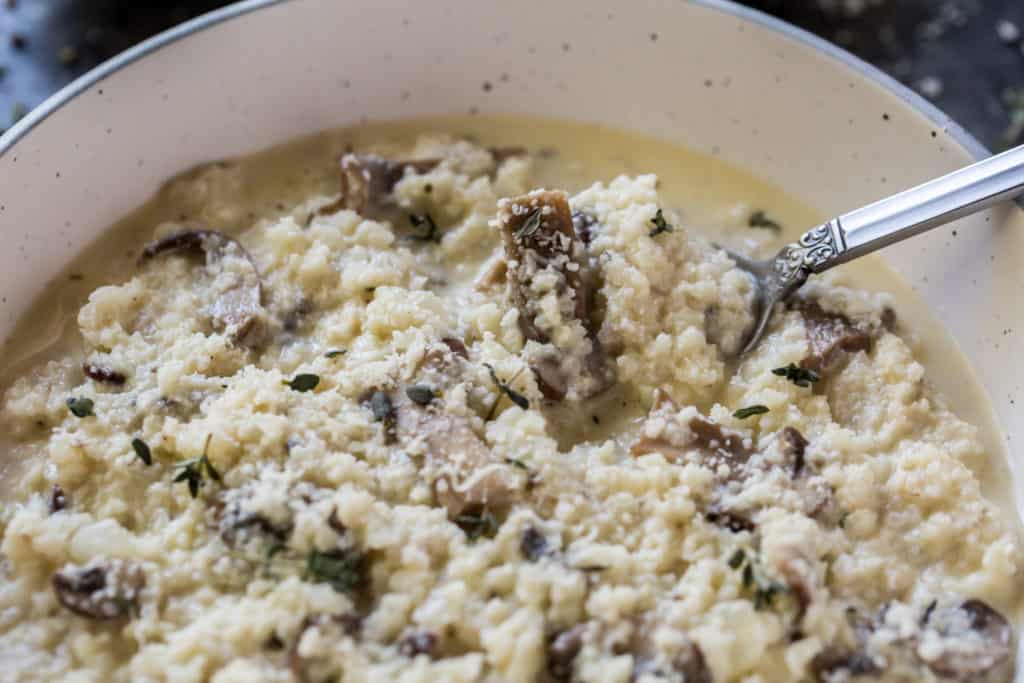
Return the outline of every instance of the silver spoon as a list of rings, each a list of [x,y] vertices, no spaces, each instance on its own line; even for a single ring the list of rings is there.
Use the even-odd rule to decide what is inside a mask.
[[[783,247],[772,260],[758,261],[725,249],[738,266],[750,274],[755,284],[754,310],[755,322],[740,353],[745,354],[756,346],[764,332],[778,303],[785,301],[814,273],[818,273],[959,218],[985,209],[998,202],[1024,193],[1024,144],[918,186],[834,218],[806,232],[795,242]]]

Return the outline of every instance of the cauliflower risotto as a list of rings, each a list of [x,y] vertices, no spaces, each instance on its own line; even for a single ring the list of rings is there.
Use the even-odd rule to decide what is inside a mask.
[[[987,457],[976,429],[954,415],[926,380],[890,297],[851,287],[834,274],[813,279],[773,322],[754,352],[735,357],[751,322],[751,282],[706,236],[686,206],[664,200],[658,177],[639,169],[570,188],[535,172],[564,153],[557,149],[490,145],[450,134],[423,134],[414,139],[365,141],[294,177],[267,161],[212,163],[174,181],[161,193],[161,220],[145,225],[145,242],[83,286],[86,296],[56,352],[19,370],[4,393],[5,501],[0,518],[0,681],[199,683],[405,681],[640,682],[1009,680],[1021,556],[1014,524],[984,497],[973,467]],[[742,248],[778,248],[780,225],[769,209],[749,206],[733,218]],[[276,194],[252,179],[279,173]],[[560,158],[582,178],[587,165]]]

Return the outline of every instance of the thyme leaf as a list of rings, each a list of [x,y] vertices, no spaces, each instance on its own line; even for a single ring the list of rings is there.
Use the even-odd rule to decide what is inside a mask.
[[[436,397],[434,390],[429,386],[425,384],[419,384],[406,387],[406,394],[409,399],[418,404],[425,406],[430,404]]]
[[[748,220],[748,226],[752,228],[758,228],[767,229],[776,232],[781,232],[781,225],[777,222],[768,218],[763,210],[755,210],[750,216]]]
[[[509,384],[504,382],[499,379],[493,367],[489,364],[485,363],[484,365],[488,370],[492,381],[499,391],[499,396],[497,401],[492,405],[486,420],[491,420],[502,395],[506,396],[515,404],[523,410],[528,410],[530,404],[528,399],[523,395],[513,389]]]
[[[649,236],[653,238],[660,234],[674,231],[674,227],[666,221],[663,215],[663,210],[658,208],[655,215],[650,221],[654,226],[649,232]]]
[[[152,463],[152,456],[151,451],[147,444],[140,438],[134,438],[131,443],[134,451],[138,459],[142,461],[148,468]]]
[[[363,555],[355,550],[322,552],[314,548],[307,557],[306,568],[306,577],[314,582],[330,584],[333,589],[340,593],[350,593],[362,582]]]
[[[186,482],[191,498],[197,498],[200,489],[205,485],[207,479],[217,482],[221,482],[221,476],[209,460],[206,453],[212,436],[211,434],[207,439],[203,455],[176,463],[174,467],[180,471],[171,482],[175,483]]]
[[[517,239],[521,240],[531,236],[539,230],[542,222],[542,208],[537,208],[531,213],[516,232]]]
[[[73,397],[67,399],[66,404],[70,412],[75,416],[79,418],[85,418],[94,415],[94,403],[90,398],[84,397]]]
[[[325,352],[324,356],[329,359],[332,359],[345,354],[347,350],[339,349],[335,349]]]
[[[786,366],[773,369],[772,373],[777,376],[784,377],[799,387],[807,387],[812,383],[820,380],[820,375],[812,369],[800,367],[791,362]]]
[[[756,404],[736,410],[733,414],[734,417],[738,419],[745,419],[750,417],[767,413],[769,410],[765,405]]]
[[[314,374],[305,373],[296,375],[292,380],[283,380],[282,383],[294,390],[300,392],[307,392],[316,388],[320,381],[319,375]]]

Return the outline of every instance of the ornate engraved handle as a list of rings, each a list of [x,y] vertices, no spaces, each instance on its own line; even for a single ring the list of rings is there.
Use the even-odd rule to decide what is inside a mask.
[[[990,206],[1002,200],[1024,193],[1024,146],[1020,146],[911,189],[840,216],[808,231],[795,243],[784,248],[776,258],[775,269],[778,276],[789,287],[796,288],[812,273],[817,273]]]

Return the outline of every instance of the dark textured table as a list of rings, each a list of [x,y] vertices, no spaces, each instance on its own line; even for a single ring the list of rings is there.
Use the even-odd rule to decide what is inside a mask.
[[[932,100],[993,150],[1024,141],[1024,0],[748,0],[748,4],[809,29],[867,59]],[[76,76],[150,35],[196,15],[228,3],[215,0],[138,1],[134,0],[0,0],[0,130]]]

